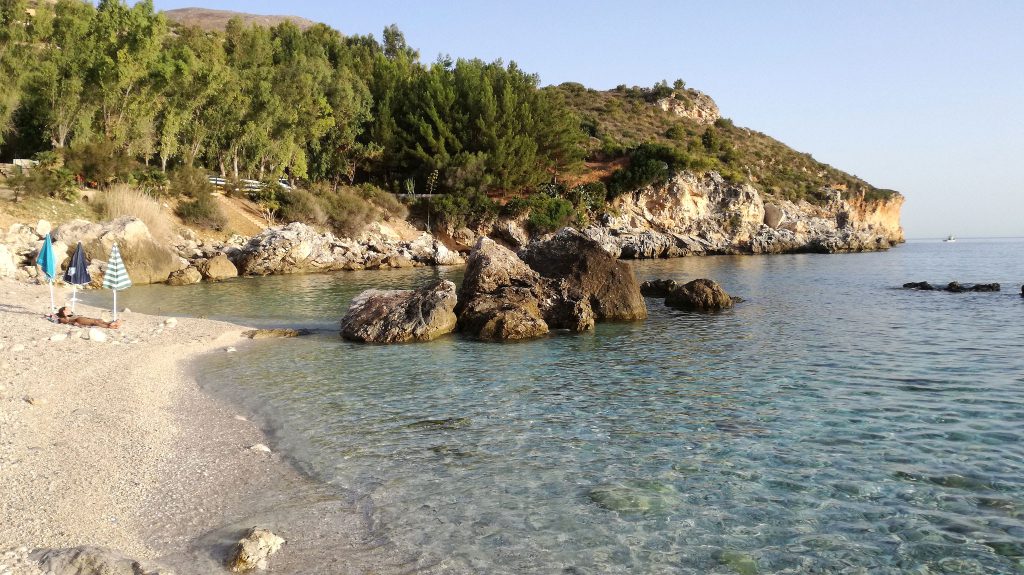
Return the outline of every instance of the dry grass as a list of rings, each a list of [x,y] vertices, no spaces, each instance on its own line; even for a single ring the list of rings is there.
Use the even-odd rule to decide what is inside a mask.
[[[164,210],[158,201],[142,192],[121,183],[110,188],[99,197],[97,204],[104,219],[114,219],[124,216],[130,216],[140,219],[145,223],[153,237],[158,241],[168,240],[172,234],[172,227],[170,217]]]

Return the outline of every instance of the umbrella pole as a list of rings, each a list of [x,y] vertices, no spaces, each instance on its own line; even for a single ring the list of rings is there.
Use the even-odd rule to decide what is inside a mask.
[[[53,281],[52,279],[48,282],[49,284],[51,304],[51,314],[55,314],[56,312],[54,298],[54,288]]]
[[[113,291],[113,318],[112,322],[117,320],[117,291],[116,289],[111,291]]]
[[[77,285],[73,285],[73,292],[71,300],[71,307],[72,307],[71,311],[74,315],[77,299],[76,295],[77,293]]]

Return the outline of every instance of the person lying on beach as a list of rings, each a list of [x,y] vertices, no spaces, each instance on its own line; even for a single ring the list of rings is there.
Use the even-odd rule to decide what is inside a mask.
[[[66,307],[62,307],[57,311],[56,315],[48,316],[51,319],[61,324],[75,325],[81,327],[100,327],[104,328],[117,329],[121,324],[120,320],[116,320],[111,322],[107,322],[99,319],[80,316],[67,312]]]

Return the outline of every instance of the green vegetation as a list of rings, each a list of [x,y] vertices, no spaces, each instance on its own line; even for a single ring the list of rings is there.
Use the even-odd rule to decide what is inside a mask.
[[[731,120],[723,117],[710,126],[666,112],[650,103],[669,96],[685,102],[692,102],[697,95],[678,80],[672,89],[664,81],[651,88],[621,87],[605,92],[587,89],[578,84],[568,83],[546,89],[560,94],[579,116],[591,139],[587,159],[606,162],[627,155],[631,164],[608,180],[609,197],[614,196],[639,186],[661,181],[683,169],[698,173],[714,170],[730,181],[751,183],[767,196],[796,200],[804,199],[819,203],[826,200],[825,188],[843,189],[850,195],[860,195],[870,200],[889,198],[896,192],[876,188],[862,180],[815,160],[808,154],[798,152],[762,133],[735,126]]]
[[[692,107],[703,97],[680,81],[600,92],[571,83],[541,89],[537,77],[510,63],[444,58],[424,64],[396,26],[388,26],[381,36],[346,36],[320,23],[303,30],[288,21],[267,29],[232,20],[222,32],[169,24],[148,0],[130,5],[123,0],[37,2],[31,15],[26,0],[0,0],[0,157],[39,157],[46,166],[15,182],[18,193],[63,195],[75,178],[101,188],[124,182],[155,196],[168,193],[185,197],[176,210],[187,221],[217,228],[224,221],[202,180],[211,171],[234,183],[248,178],[269,184],[251,194],[270,218],[277,216],[331,226],[341,234],[357,233],[371,218],[404,215],[405,208],[390,193],[439,193],[428,205],[414,205],[448,227],[478,223],[505,213],[520,213],[536,231],[593,218],[608,198],[667,178],[679,171],[717,171],[730,181],[751,183],[772,196],[823,201],[825,187],[838,187],[876,199],[890,194],[724,119],[708,127],[661,110],[653,103],[668,97]],[[622,169],[598,182],[583,173],[584,160],[599,164],[615,161]],[[291,191],[276,185],[283,176],[309,190]],[[566,180],[592,183],[568,188],[552,183]]]

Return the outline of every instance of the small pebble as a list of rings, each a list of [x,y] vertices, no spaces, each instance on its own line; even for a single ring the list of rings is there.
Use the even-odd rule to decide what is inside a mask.
[[[239,415],[235,415],[234,418],[235,420],[248,422],[249,421],[246,417]],[[2,390],[2,387],[0,387],[0,390]]]
[[[22,344],[15,344],[11,349],[12,354],[13,353],[17,353],[21,352],[25,350],[25,346]]]
[[[172,317],[165,320],[164,320],[163,324],[167,327],[173,327],[177,325],[177,319]]]
[[[44,405],[48,402],[45,399],[32,396],[26,396],[25,401],[31,405],[39,407]]]
[[[232,353],[237,352],[237,349],[233,347],[229,347],[224,350],[228,353]]]
[[[63,341],[67,339],[68,335],[67,333],[59,333],[52,335],[49,339],[49,341],[54,342],[58,342]]]
[[[266,445],[259,443],[261,444],[255,444],[248,449],[255,451],[266,453],[271,453],[271,449]]]

